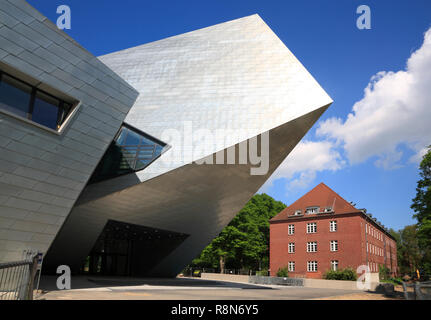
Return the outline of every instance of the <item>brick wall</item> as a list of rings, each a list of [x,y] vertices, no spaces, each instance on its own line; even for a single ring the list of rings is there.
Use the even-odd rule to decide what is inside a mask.
[[[270,263],[271,275],[276,275],[277,270],[282,267],[287,266],[290,261],[295,262],[295,271],[288,274],[293,277],[321,278],[326,271],[331,269],[331,261],[335,260],[338,261],[338,268],[342,268],[351,267],[355,269],[359,266],[367,263],[367,247],[366,236],[368,241],[368,262],[376,268],[371,270],[373,272],[378,272],[378,264],[385,264],[383,239],[389,239],[393,244],[393,240],[380,231],[373,225],[376,230],[370,229],[371,233],[365,233],[365,225],[370,226],[370,222],[367,223],[361,214],[357,213],[355,214],[332,214],[319,217],[315,215],[298,218],[291,218],[287,221],[272,222],[270,228]],[[317,272],[307,272],[307,261],[318,261],[318,267]],[[307,223],[317,222],[317,233],[307,234],[306,229]],[[307,252],[307,242],[317,242],[317,252]],[[338,240],[338,251],[334,252],[330,251],[330,240]],[[333,232],[330,231],[330,221],[337,221],[337,231]],[[289,243],[295,243],[295,253],[288,253],[288,247]],[[288,234],[288,225],[295,225],[295,232],[292,236]]]

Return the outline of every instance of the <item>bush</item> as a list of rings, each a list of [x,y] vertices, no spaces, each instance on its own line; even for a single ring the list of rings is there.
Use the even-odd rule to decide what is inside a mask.
[[[386,283],[390,283],[394,285],[394,286],[398,285],[402,285],[402,279],[400,278],[393,278],[392,276],[392,278],[381,280],[381,282]]]
[[[389,268],[388,268],[384,265],[379,265],[379,277],[380,281],[387,280],[391,279],[390,278],[390,272]]]
[[[264,269],[260,271],[256,271],[256,275],[259,276],[268,276],[268,270],[266,269]]]
[[[276,274],[278,278],[279,277],[288,277],[288,267],[286,266],[287,267],[279,268],[279,269]]]
[[[344,268],[346,269],[342,269],[335,271],[331,270],[326,272],[323,277],[324,279],[329,280],[337,280],[356,281],[357,279],[357,275],[355,271],[351,268]]]

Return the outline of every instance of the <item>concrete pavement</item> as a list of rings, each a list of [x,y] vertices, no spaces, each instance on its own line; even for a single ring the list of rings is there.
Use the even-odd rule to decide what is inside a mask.
[[[146,279],[111,277],[102,277],[82,276],[72,277],[72,290],[56,290],[56,277],[42,277],[40,287],[44,291],[36,298],[40,300],[292,300],[319,299],[353,294],[359,291],[332,289],[322,289],[298,287],[275,286],[259,285],[221,281],[182,278],[168,279]]]

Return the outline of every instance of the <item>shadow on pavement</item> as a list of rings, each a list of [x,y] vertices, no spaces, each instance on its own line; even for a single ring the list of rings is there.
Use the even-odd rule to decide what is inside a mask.
[[[71,281],[71,289],[94,289],[108,287],[120,287],[143,286],[182,287],[189,287],[206,288],[204,287],[220,288],[259,289],[264,289],[271,290],[274,288],[252,284],[228,282],[226,281],[207,280],[183,278],[141,278],[119,277],[87,276],[72,276]],[[58,290],[56,284],[57,280],[57,276],[42,276],[40,282],[39,289],[43,291],[54,291]]]

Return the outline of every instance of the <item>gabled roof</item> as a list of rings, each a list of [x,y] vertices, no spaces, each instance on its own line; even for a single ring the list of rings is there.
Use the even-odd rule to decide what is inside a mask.
[[[275,221],[286,220],[289,216],[293,215],[297,210],[301,210],[302,214],[304,214],[307,207],[314,207],[312,206],[320,207],[320,211],[322,211],[326,208],[331,208],[337,214],[360,212],[360,211],[326,185],[323,183],[321,183],[314,188],[278,214],[278,215],[271,219],[271,221]]]

